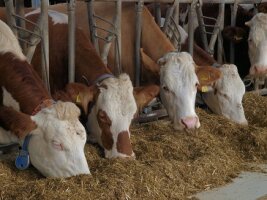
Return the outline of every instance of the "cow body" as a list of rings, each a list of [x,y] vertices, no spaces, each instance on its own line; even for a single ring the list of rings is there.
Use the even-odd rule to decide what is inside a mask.
[[[0,82],[1,90],[3,91],[2,98],[3,106],[8,102],[6,98],[13,99],[10,105],[15,109],[6,111],[4,106],[0,108],[4,110],[1,114],[0,118],[2,130],[3,128],[5,133],[10,131],[17,136],[17,142],[23,142],[26,135],[32,135],[28,148],[32,164],[45,176],[62,177],[66,177],[79,174],[90,174],[84,152],[84,147],[86,139],[85,129],[79,121],[78,117],[80,113],[78,108],[72,103],[68,103],[58,102],[54,103],[44,86],[41,80],[26,59],[22,53],[17,40],[8,26],[0,20],[0,47],[1,45],[0,55],[1,59],[0,70],[1,77]],[[28,129],[17,127],[20,124],[9,120],[16,116],[14,113],[20,111],[24,113],[28,118]],[[1,143],[8,141],[5,138]],[[10,139],[10,134],[6,136]]]

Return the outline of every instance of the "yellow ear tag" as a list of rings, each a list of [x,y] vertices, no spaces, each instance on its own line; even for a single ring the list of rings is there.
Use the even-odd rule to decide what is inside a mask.
[[[80,95],[77,95],[76,99],[76,103],[80,103],[81,102]]]
[[[201,92],[208,92],[208,87],[206,86],[202,86],[201,88]]]

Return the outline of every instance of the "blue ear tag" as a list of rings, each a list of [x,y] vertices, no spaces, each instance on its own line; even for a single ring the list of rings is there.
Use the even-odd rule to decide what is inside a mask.
[[[28,150],[28,146],[31,136],[32,135],[27,135],[25,138],[25,139],[23,143],[22,148],[23,149],[19,150],[19,154],[16,158],[15,163],[16,167],[21,170],[24,170],[28,168],[30,164],[30,159]]]

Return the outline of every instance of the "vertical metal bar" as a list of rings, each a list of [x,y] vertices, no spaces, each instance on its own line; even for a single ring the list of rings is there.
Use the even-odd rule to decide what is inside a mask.
[[[171,6],[171,7],[167,9],[165,20],[163,28],[163,32],[166,33],[168,29],[168,27],[170,24],[172,14],[173,16],[174,6]]]
[[[42,50],[42,76],[45,84],[49,92],[50,92],[49,75],[49,38],[48,13],[48,5],[47,1],[41,1],[41,11],[40,16],[41,14],[42,33],[42,37],[43,41],[42,42],[43,48],[41,48]]]
[[[161,12],[160,3],[154,3],[155,13],[155,18],[157,23],[161,28]]]
[[[211,37],[209,44],[209,48],[212,54],[213,52],[214,54],[214,48],[217,37],[220,30],[221,23],[223,22],[224,5],[224,4],[225,3],[221,3],[220,5],[219,3],[219,11],[216,23],[215,24],[215,25],[212,36]]]
[[[68,5],[68,44],[69,42],[68,49],[68,81],[70,82],[74,82],[75,80],[75,2],[76,4],[75,0],[69,0]]]
[[[198,0],[193,0],[190,6],[189,15],[188,20],[189,18],[188,24],[189,22],[188,27],[188,47],[189,53],[190,53],[192,57],[193,55],[193,47],[194,35],[193,18],[194,13],[196,6],[196,5],[198,2]]]
[[[223,62],[223,41],[221,33],[223,29],[224,25],[224,21],[225,7],[225,3],[221,3],[220,5],[219,3],[219,10],[221,10],[221,14],[220,12],[221,16],[222,14],[219,26],[218,45],[217,48],[217,59],[218,63],[222,64]]]
[[[115,24],[117,40],[116,44],[117,42],[116,48],[117,46],[116,55],[116,59],[117,71],[116,73],[117,75],[121,73],[122,72],[121,65],[121,24],[122,8],[122,2],[121,0],[117,0],[116,3],[116,11],[117,19]]]
[[[135,85],[136,87],[140,86],[141,65],[140,58],[140,54],[141,38],[141,34],[142,18],[142,14],[144,2],[143,0],[139,0],[137,5],[136,14],[136,19],[135,36],[136,40],[135,41]]]
[[[233,6],[231,4],[231,25],[232,27],[236,25],[236,18],[238,6],[238,4],[236,1]],[[235,61],[234,55],[235,55],[234,43],[231,40],[230,45],[230,63],[234,63]]]
[[[24,17],[25,14],[24,9],[24,0],[16,0],[15,2],[16,8],[15,6],[16,14],[22,16],[20,17]],[[18,17],[17,22],[16,20],[17,26],[23,27],[21,28],[25,29],[26,25],[25,26],[25,21],[19,18]],[[22,48],[25,55],[26,48],[26,44],[25,43],[20,41],[20,45]],[[21,31],[19,31],[18,36],[19,34],[19,38],[25,38],[25,33]]]
[[[15,13],[14,9],[13,0],[5,0],[6,13],[7,17],[7,23],[13,32],[16,37],[18,36],[17,31],[18,30],[14,27],[16,24],[15,19],[12,15]]]
[[[99,53],[100,53],[98,41],[97,36],[96,38],[97,34],[96,29],[95,30],[96,23],[94,19],[94,11],[93,4],[94,0],[88,0],[87,5],[88,14],[88,18],[90,33],[91,40],[95,48],[99,55]]]
[[[31,1],[32,3],[32,7],[35,8],[39,8],[40,6],[40,1],[42,0],[33,0]],[[46,0],[43,0],[44,1]]]
[[[204,22],[202,10],[202,5],[201,7],[200,3],[198,3],[196,8],[198,21],[201,34],[201,38],[204,46],[205,52],[206,50],[209,54],[210,52],[208,45],[208,41],[206,32],[206,28]]]

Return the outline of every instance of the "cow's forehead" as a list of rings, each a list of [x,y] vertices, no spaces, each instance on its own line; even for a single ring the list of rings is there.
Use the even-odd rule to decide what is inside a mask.
[[[173,89],[183,85],[195,83],[197,81],[197,77],[195,73],[194,63],[191,56],[189,54],[185,53],[171,53],[166,57],[167,61],[166,64],[161,67],[161,82],[167,84],[170,88],[170,90],[173,86]]]
[[[108,116],[112,118],[114,116],[120,115],[124,116],[129,115],[133,115],[136,111],[137,108],[133,94],[133,87],[128,75],[123,74],[118,78],[111,78],[104,80],[101,84],[101,85],[105,85],[105,88],[102,88],[100,93],[98,97],[98,109],[101,109],[100,108],[105,111],[108,115]]]

